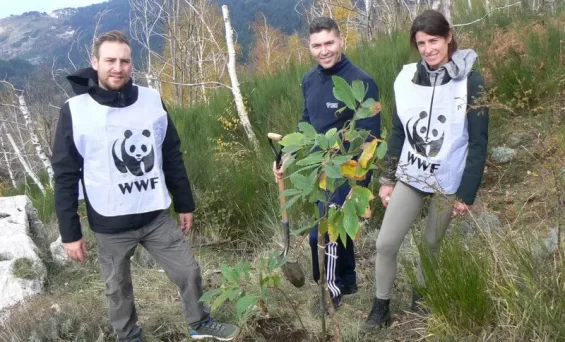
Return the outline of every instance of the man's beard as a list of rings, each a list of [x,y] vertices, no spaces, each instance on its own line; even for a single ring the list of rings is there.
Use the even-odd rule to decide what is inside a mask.
[[[107,90],[115,91],[119,91],[120,90],[128,83],[130,78],[124,76],[122,79],[122,83],[118,86],[117,87],[112,85],[109,81],[110,77],[109,77],[105,79],[101,79],[99,80],[102,87],[103,88]]]

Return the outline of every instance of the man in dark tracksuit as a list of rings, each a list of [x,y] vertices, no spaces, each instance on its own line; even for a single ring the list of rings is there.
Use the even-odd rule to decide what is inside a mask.
[[[67,101],[61,110],[55,136],[52,160],[55,176],[55,205],[63,244],[67,255],[74,260],[85,262],[87,258],[87,248],[82,235],[78,209],[80,180],[85,200],[89,224],[97,239],[97,251],[108,300],[110,321],[120,341],[141,341],[142,335],[134,303],[130,259],[139,243],[161,264],[169,277],[178,287],[183,303],[185,319],[192,339],[214,338],[229,341],[237,335],[237,328],[232,325],[213,322],[209,311],[199,300],[202,294],[201,272],[191,248],[183,239],[192,226],[192,213],[195,207],[180,148],[180,138],[156,90],[133,85],[131,78],[132,64],[130,43],[121,32],[113,31],[104,34],[95,42],[91,68],[81,70],[67,78],[76,95]],[[171,203],[170,192],[175,211],[179,213],[180,227],[170,214],[169,209]]]
[[[334,20],[324,17],[315,19],[310,25],[309,30],[310,35],[309,44],[311,54],[319,64],[306,74],[302,82],[302,87],[304,99],[304,109],[301,121],[309,123],[320,133],[324,133],[333,128],[342,129],[347,122],[353,118],[354,111],[348,109],[336,115],[337,110],[346,105],[334,98],[332,76],[340,76],[350,84],[356,80],[362,81],[368,90],[366,96],[379,102],[379,92],[376,82],[365,72],[351,62],[342,52],[342,39],[339,28]],[[353,241],[348,237],[346,246],[340,241],[326,244],[326,278],[334,307],[338,308],[342,295],[357,293],[354,248]],[[370,131],[369,141],[380,136],[380,113],[373,117],[357,121],[356,128]],[[313,277],[316,282],[320,279],[317,248],[318,242],[318,228],[311,231],[309,240],[312,252]],[[330,197],[330,201],[338,205],[342,205],[351,187],[346,183],[334,192]],[[323,311],[316,300],[313,309],[313,314],[318,315]],[[319,203],[320,215],[325,215],[324,203]],[[367,179],[358,183],[366,187],[370,181],[370,174]],[[275,177],[283,177],[282,171],[274,169]]]

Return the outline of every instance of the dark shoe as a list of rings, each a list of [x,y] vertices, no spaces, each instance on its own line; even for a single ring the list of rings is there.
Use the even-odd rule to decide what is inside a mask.
[[[412,291],[411,311],[420,315],[425,316],[429,315],[430,311],[427,307],[423,306],[421,302],[423,298],[417,291]]]
[[[390,325],[392,320],[390,310],[389,308],[390,304],[390,299],[387,300],[376,298],[374,300],[373,306],[365,323],[363,327],[363,331],[368,331],[373,330],[377,328],[382,328]]]
[[[351,284],[353,285],[345,285],[341,287],[341,291],[342,295],[352,295],[358,292],[358,286],[355,284]]]
[[[323,306],[323,310],[320,301],[320,297],[317,297],[315,301],[312,306],[311,310],[312,316],[316,317],[320,317],[322,315],[322,311],[325,315],[329,315],[329,309],[328,309],[326,301],[324,300]],[[337,296],[339,297],[335,297],[331,298],[331,301],[335,311],[336,311],[341,304],[341,296]]]
[[[239,329],[237,326],[231,324],[215,322],[212,318],[205,322],[201,324],[198,328],[189,328],[189,332],[193,340],[203,340],[208,338],[212,338],[221,341],[231,341],[238,335]]]

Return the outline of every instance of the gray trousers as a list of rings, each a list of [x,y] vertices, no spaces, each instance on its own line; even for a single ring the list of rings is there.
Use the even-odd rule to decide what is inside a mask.
[[[192,249],[184,240],[184,236],[177,224],[168,211],[165,211],[155,219],[139,229],[116,234],[106,234],[94,233],[98,241],[97,251],[105,284],[105,290],[108,301],[110,321],[120,341],[132,341],[141,337],[142,333],[141,327],[137,324],[138,319],[134,303],[134,293],[132,284],[130,259],[133,255],[138,244],[142,245],[162,267],[171,281],[179,287],[184,309],[184,315],[186,323],[191,326],[197,326],[209,318],[209,310],[199,300],[203,292],[200,266],[195,259]]]
[[[397,274],[397,255],[406,235],[417,218],[425,202],[426,196],[401,182],[397,182],[387,207],[376,243],[377,254],[376,259],[376,297],[380,299],[391,299],[393,284]],[[439,251],[441,241],[451,220],[454,196],[448,195],[434,194],[429,202],[428,212],[423,236],[424,250],[436,256]],[[419,283],[424,285],[424,279],[421,262],[419,262],[417,273]]]

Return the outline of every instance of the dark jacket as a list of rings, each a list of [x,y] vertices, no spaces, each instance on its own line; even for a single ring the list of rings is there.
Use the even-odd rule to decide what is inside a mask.
[[[74,143],[73,134],[72,118],[68,101],[61,109],[55,135],[52,159],[55,183],[55,205],[61,236],[64,243],[76,241],[82,238],[81,227],[78,212],[78,190],[79,180],[83,180],[83,158],[79,153]],[[163,164],[163,170],[166,185],[172,196],[175,211],[181,213],[189,213],[195,211],[195,206],[180,147],[181,143],[175,126],[167,113],[168,123],[165,139],[162,146]],[[138,96],[138,88],[130,81],[121,91],[108,91],[98,86],[98,79],[97,72],[91,68],[87,68],[67,77],[76,95],[88,93],[95,101],[102,105],[115,108],[126,107],[136,103]],[[96,212],[90,204],[85,190],[84,192],[88,219],[90,227],[94,232],[111,234],[140,228],[157,217],[161,210],[139,214],[105,217]]]
[[[487,107],[471,108],[484,90],[484,80],[480,73],[474,70],[469,73],[467,80],[467,89],[468,93],[467,104],[468,106],[467,117],[469,140],[469,149],[464,171],[462,177],[461,183],[455,195],[462,202],[469,205],[473,205],[481,182],[486,161],[488,137],[489,110]],[[384,175],[384,180],[396,181],[395,173],[405,140],[405,132],[403,126],[397,113],[396,105],[394,105],[392,120],[393,125],[391,136],[389,140],[387,153],[385,158],[386,168]],[[432,86],[428,72],[420,60],[417,66],[417,71],[413,79],[413,83],[424,86]],[[446,72],[441,84],[446,84],[452,79]]]
[[[345,123],[353,118],[354,111],[347,109],[340,114],[336,114],[336,110],[346,105],[342,102],[337,100],[333,94],[333,83],[331,77],[335,75],[343,78],[350,84],[356,80],[360,80],[368,87],[366,98],[372,98],[378,102],[379,100],[379,91],[377,85],[371,76],[355,65],[343,54],[342,59],[331,68],[325,69],[319,65],[310,70],[304,77],[302,83],[302,88],[304,99],[304,109],[301,121],[309,123],[315,128],[318,133],[324,133],[333,128],[342,129]],[[373,117],[356,121],[356,129],[364,129],[370,131],[371,135],[370,140],[374,137],[380,137],[380,113]]]

